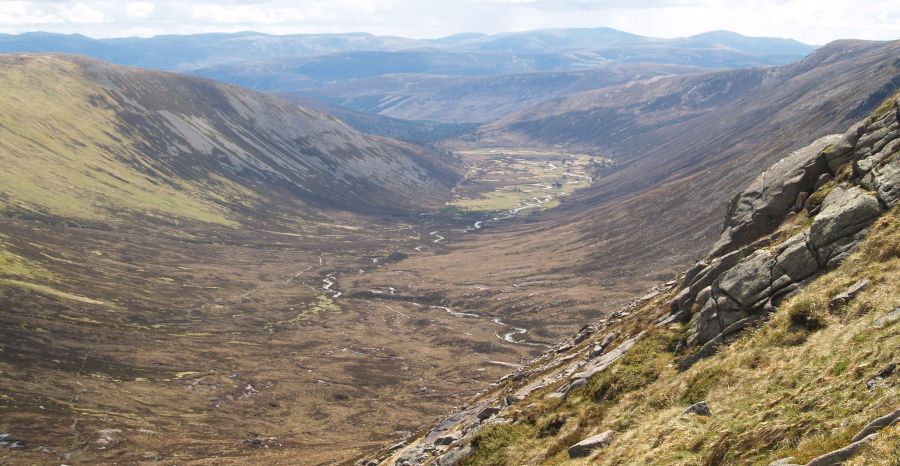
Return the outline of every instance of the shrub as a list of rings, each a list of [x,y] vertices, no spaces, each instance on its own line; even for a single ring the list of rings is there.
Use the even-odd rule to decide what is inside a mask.
[[[794,300],[788,309],[788,318],[793,330],[800,330],[815,331],[825,326],[822,310],[823,306],[818,300],[808,295],[805,295]]]

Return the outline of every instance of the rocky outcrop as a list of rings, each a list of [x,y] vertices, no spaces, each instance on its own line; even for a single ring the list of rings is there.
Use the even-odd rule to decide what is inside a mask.
[[[606,432],[587,438],[568,448],[568,453],[571,458],[577,458],[589,456],[593,451],[608,446],[612,441],[613,435],[613,431],[604,431]]]
[[[757,314],[774,310],[784,296],[797,289],[801,283],[818,272],[835,266],[850,253],[862,238],[861,233],[882,211],[876,198],[857,187],[837,187],[825,198],[822,211],[814,220],[810,227],[775,246],[774,250],[758,249],[715,278],[704,302],[691,319],[689,343],[703,345],[720,335],[727,337],[726,330],[740,322],[751,323]],[[733,328],[731,334],[743,327]]]
[[[644,333],[639,333],[620,344],[619,346],[600,357],[590,361],[582,371],[572,375],[571,378],[573,381],[579,379],[587,379],[591,377],[595,374],[607,368],[627,353],[631,348],[641,337]]]
[[[682,369],[711,354],[730,337],[775,310],[782,299],[822,272],[836,267],[853,251],[863,238],[869,225],[886,210],[897,203],[900,180],[900,128],[896,103],[888,104],[888,111],[859,123],[839,138],[827,137],[793,153],[769,169],[733,200],[729,207],[725,230],[707,258],[690,268],[681,284],[682,289],[671,302],[669,319],[659,319],[658,324],[690,320],[687,343],[698,348],[678,362]],[[785,240],[779,240],[773,233],[799,204],[805,205],[812,224]],[[835,302],[835,306],[848,302],[859,290],[848,290],[851,294]],[[844,178],[842,183],[829,179],[836,176]]]
[[[882,213],[878,200],[858,187],[845,188],[840,186],[831,191],[823,202],[821,211],[816,217],[809,231],[809,243],[816,255],[820,266],[832,268],[849,253],[852,248],[861,238],[860,232]]]
[[[708,405],[705,401],[701,401],[694,404],[685,409],[685,411],[681,414],[685,415],[692,414],[702,416],[711,416],[712,414],[711,410]]]
[[[871,282],[866,278],[863,278],[843,292],[831,299],[828,304],[829,309],[833,311],[845,306],[855,298],[857,294],[866,289]]]
[[[828,172],[828,164],[824,157],[820,157],[821,152],[839,141],[840,135],[828,135],[780,160],[764,172],[746,189],[731,200],[727,211],[725,228],[718,242],[713,246],[712,255],[721,255],[731,251],[773,231],[781,222],[786,214],[796,209],[796,200],[801,193],[810,194],[819,178]]]

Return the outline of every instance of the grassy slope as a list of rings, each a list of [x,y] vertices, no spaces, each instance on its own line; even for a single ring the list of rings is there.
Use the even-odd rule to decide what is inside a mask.
[[[588,436],[610,429],[616,432],[612,445],[589,459],[572,462],[576,464],[628,465],[635,464],[697,465],[740,464],[766,465],[777,458],[793,456],[798,463],[843,446],[867,422],[897,408],[897,376],[883,380],[871,390],[865,384],[883,367],[900,359],[900,325],[895,323],[884,328],[874,328],[873,320],[900,305],[900,212],[896,207],[876,223],[862,248],[837,269],[818,278],[779,309],[771,319],[724,350],[682,373],[675,370],[672,344],[682,330],[680,326],[652,331],[611,369],[595,375],[587,387],[574,393],[566,402],[525,400],[517,413],[514,424],[487,427],[475,441],[483,446],[467,464],[556,464],[570,462],[565,448]],[[900,431],[896,428],[887,430],[851,464],[900,464]],[[869,277],[873,284],[846,308],[829,314],[826,302],[862,277]],[[710,417],[679,416],[686,406],[701,399],[708,402],[714,414]],[[822,326],[811,329],[795,325],[803,317],[811,317]],[[652,311],[665,297],[649,303],[643,312]]]
[[[0,234],[0,278],[10,277],[27,278],[31,278],[48,275],[48,272],[38,265],[15,253],[8,241],[9,238],[4,235]]]
[[[151,176],[137,167],[149,168],[151,164],[137,148],[141,142],[137,133],[125,131],[116,114],[116,103],[105,90],[85,79],[75,64],[52,56],[30,57],[28,66],[0,64],[0,147],[0,208],[22,210],[75,219],[113,221],[113,212],[132,211],[152,216],[173,217],[227,225],[234,223],[220,202],[230,198],[246,197],[252,194],[242,187],[223,179],[186,182],[157,173]]]

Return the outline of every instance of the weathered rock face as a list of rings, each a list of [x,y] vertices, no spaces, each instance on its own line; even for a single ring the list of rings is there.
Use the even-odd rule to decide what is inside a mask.
[[[748,319],[756,314],[773,310],[782,297],[796,289],[802,282],[820,271],[837,266],[854,248],[862,238],[862,232],[883,212],[877,200],[857,187],[844,188],[838,187],[833,190],[824,201],[822,210],[809,228],[776,246],[774,253],[764,249],[757,250],[717,277],[700,309],[691,319],[689,342],[704,345],[719,336],[724,337],[741,329],[732,326],[741,322],[749,324],[757,319]]]
[[[809,238],[809,243],[815,251],[820,265],[832,267],[841,259],[846,256],[849,251],[859,240],[854,236],[868,225],[882,213],[878,200],[872,195],[866,193],[858,187],[844,188],[839,186],[830,192],[823,202],[821,211],[816,217],[810,229]]]
[[[884,114],[859,123],[838,139],[826,137],[778,162],[733,200],[728,212],[725,231],[707,258],[689,270],[682,284],[683,289],[671,302],[671,315],[681,320],[690,317],[688,343],[703,347],[682,360],[682,369],[713,352],[715,346],[776,308],[782,299],[818,273],[835,267],[854,250],[863,238],[869,225],[900,198],[900,129],[896,102]],[[776,229],[793,210],[797,196],[807,197],[815,188],[828,190],[808,228],[777,244],[767,235]],[[836,185],[829,178],[847,170],[848,164],[852,164],[852,172],[846,182]]]
[[[734,250],[773,230],[779,225],[786,214],[795,209],[797,198],[802,193],[810,193],[821,176],[828,173],[828,164],[824,157],[819,157],[822,151],[840,140],[840,135],[830,135],[821,138],[809,145],[794,152],[778,162],[764,172],[744,191],[732,199],[727,212],[725,229],[720,239],[713,247],[712,255],[720,255]]]

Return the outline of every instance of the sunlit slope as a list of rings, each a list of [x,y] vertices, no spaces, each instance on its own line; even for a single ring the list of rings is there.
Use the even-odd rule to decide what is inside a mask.
[[[276,199],[308,206],[379,212],[413,210],[442,201],[457,174],[453,168],[422,148],[360,134],[337,120],[272,97],[210,81],[170,74],[130,69],[76,57],[52,55],[17,55],[0,57],[0,199],[3,211],[80,220],[112,221],[138,216],[232,224]]]
[[[226,210],[211,198],[228,190],[237,193],[241,191],[235,184],[222,180],[215,189],[203,182],[182,180],[168,174],[140,170],[150,168],[155,163],[140,149],[148,144],[141,135],[122,128],[115,110],[117,104],[107,91],[95,83],[85,80],[76,64],[47,56],[19,60],[3,59],[0,63],[0,159],[4,170],[0,171],[0,189],[5,207],[13,206],[59,216],[85,219],[108,218],[112,209],[130,209],[145,212],[167,213],[191,219],[227,223]]]

